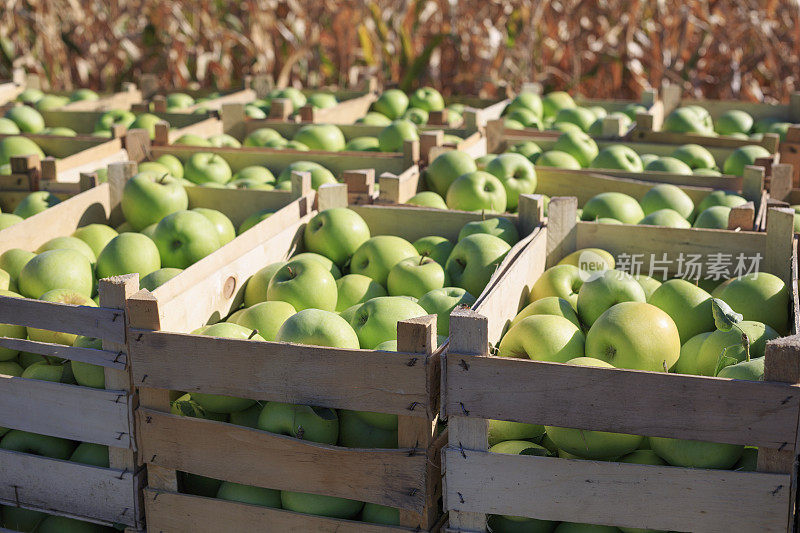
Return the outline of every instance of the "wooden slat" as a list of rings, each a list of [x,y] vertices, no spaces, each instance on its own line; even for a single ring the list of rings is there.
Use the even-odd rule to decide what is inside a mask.
[[[89,388],[66,384],[0,375],[0,404],[3,408],[0,412],[0,426],[75,440],[122,448],[131,447],[133,440],[127,423],[131,407],[128,397],[123,392]]]
[[[692,133],[683,133],[659,131],[650,131],[635,129],[631,134],[629,138],[636,141],[655,143],[670,143],[675,145],[688,144],[699,144],[705,147],[710,147],[732,149],[750,145],[758,145],[763,147],[771,153],[776,153],[778,148],[778,141],[777,136],[766,134],[759,140],[749,138],[743,139],[727,136],[714,136]]]
[[[85,520],[89,519],[110,524],[136,525],[136,520],[134,504],[140,480],[135,473],[86,465],[0,449],[0,470],[3,474],[0,483],[0,503],[13,506],[18,504],[51,513],[64,514]]]
[[[673,184],[678,186],[699,187],[741,191],[743,181],[741,177],[733,176],[700,176],[673,174],[661,172],[632,172],[604,169],[562,169],[536,166],[537,178],[551,182],[571,175],[578,176],[587,174],[592,175],[600,174],[608,176],[657,183],[664,183]]]
[[[309,121],[322,124],[351,124],[366,114],[373,102],[377,99],[377,95],[373,93],[367,94],[339,102],[334,106],[324,109],[313,109],[307,118],[303,118],[304,123]],[[301,109],[301,116],[303,116],[303,109]]]
[[[242,90],[231,92],[215,98],[205,100],[197,103],[187,108],[179,110],[180,113],[193,113],[199,109],[206,109],[219,110],[223,105],[239,103],[243,104],[253,102],[256,98],[256,93],[251,89],[242,89]]]
[[[124,370],[127,363],[127,356],[124,352],[75,347],[57,344],[4,337],[0,337],[0,346],[8,349],[28,352],[92,364],[120,370]]]
[[[270,530],[291,533],[413,533],[415,529],[396,526],[389,526],[316,516],[229,501],[187,495],[150,489],[145,489],[146,512],[149,530],[179,533],[218,533],[222,531],[261,531],[268,525]]]
[[[379,176],[380,191],[378,200],[381,202],[399,204],[404,204],[419,191],[421,174],[417,165],[416,165],[397,175],[390,173],[384,173]]]
[[[497,419],[585,429],[779,448],[795,440],[800,409],[800,388],[784,384],[738,381],[719,378],[627,370],[569,366],[560,364],[508,358],[468,358],[468,370],[460,364],[461,358],[451,348],[447,364],[448,380],[447,413],[460,412],[462,404],[471,417]],[[625,399],[636,397],[636,409],[631,409]]]
[[[408,365],[413,356],[407,354],[378,352],[218,338],[205,336],[132,330],[129,345],[135,384],[139,386],[228,395],[249,398],[346,409],[376,411],[424,418],[429,405],[425,365]]]
[[[252,214],[263,209],[270,209],[279,210],[292,201],[292,191],[245,189],[219,189],[207,187],[187,187],[186,189],[189,200],[189,208],[204,207],[217,210],[226,214],[235,227],[239,227],[244,220]]]
[[[116,342],[125,342],[125,327],[122,313],[116,310],[102,308],[50,302],[20,298],[0,296],[0,323],[21,325],[25,326],[59,331],[110,340]]]
[[[694,469],[489,453],[459,449],[453,444],[445,450],[447,470],[447,499],[452,511],[466,510],[496,514],[536,517],[544,520],[571,521],[663,530],[718,532],[786,532],[785,513],[791,499],[788,475]],[[702,508],[702,513],[688,511]]]
[[[192,124],[176,127],[175,121],[167,121],[175,129],[170,129],[168,135],[168,143],[171,144],[181,136],[190,134],[199,136],[205,138],[223,133],[222,121],[214,117],[209,117]],[[203,115],[198,115],[202,117]]]
[[[295,491],[361,500],[402,509],[421,511],[425,503],[425,471],[427,460],[425,453],[413,453],[408,449],[350,449],[320,444],[225,423],[164,413],[141,408],[137,411],[139,438],[143,457],[154,464],[218,479],[282,490]]]

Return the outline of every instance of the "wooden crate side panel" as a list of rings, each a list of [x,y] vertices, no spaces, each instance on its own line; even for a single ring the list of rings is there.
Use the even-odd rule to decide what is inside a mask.
[[[0,414],[0,426],[74,440],[95,443],[118,448],[131,448],[134,444],[129,425],[132,409],[130,397],[122,391],[104,390],[52,382],[0,375],[0,404],[4,406]]]
[[[115,146],[119,149],[121,145],[119,140],[105,138],[87,135],[69,136],[61,136],[38,134],[25,134],[24,136],[35,142],[47,155],[61,159],[77,154],[85,150],[104,145]],[[8,134],[0,134],[0,139],[14,135]]]
[[[427,458],[424,450],[395,449],[351,449],[319,444],[225,423],[162,413],[154,410],[140,409],[136,414],[142,454],[152,464],[233,482],[275,489],[342,497],[399,508],[421,511],[425,502],[425,471]]]
[[[120,343],[125,343],[125,334],[124,313],[118,310],[99,307],[92,307],[41,301],[23,298],[0,296],[0,323],[22,325],[28,327],[47,329],[60,331],[93,337]]]
[[[712,151],[717,149],[726,150],[734,150],[743,146],[758,145],[763,147],[773,154],[777,152],[779,144],[778,139],[770,135],[765,135],[761,140],[747,139],[740,139],[728,136],[713,136],[691,133],[682,133],[659,131],[654,131],[636,128],[626,137],[634,141],[646,143],[670,143],[674,145],[691,144],[698,144]]]
[[[415,533],[415,529],[396,526],[389,526],[302,514],[289,511],[183,494],[145,489],[144,493],[147,518],[149,529],[153,531],[166,531],[177,533],[218,533],[222,531],[260,531],[266,529],[288,533],[406,533]]]
[[[111,524],[138,525],[142,514],[136,499],[141,477],[131,472],[99,467],[0,449],[0,470],[3,474],[0,484],[0,503],[13,506],[17,505],[56,514],[63,514],[84,520],[88,519]]]
[[[743,178],[732,176],[702,176],[682,175],[659,172],[632,172],[604,169],[600,170],[590,169],[568,170],[545,167],[536,167],[537,180],[541,180],[545,183],[567,178],[579,180],[587,175],[592,176],[599,174],[610,177],[615,177],[655,184],[667,183],[682,187],[697,187],[741,191],[743,186]],[[572,191],[570,195],[574,196],[576,191]]]
[[[451,446],[445,452],[448,498],[452,506],[451,510],[534,517],[546,520],[571,521],[580,516],[580,522],[662,530],[718,532],[786,532],[786,513],[790,500],[788,475],[694,469],[502,454],[461,450]]]
[[[185,109],[181,110],[182,113],[193,113],[199,109],[204,109],[219,110],[223,105],[227,104],[240,103],[244,104],[252,102],[256,99],[256,94],[254,90],[250,89],[244,89],[233,92],[214,98],[199,102]]]
[[[132,330],[129,355],[132,362],[134,382],[137,386],[218,394],[263,400],[357,410],[377,411],[425,418],[429,404],[425,363],[414,355],[240,340],[226,339],[205,336]]]
[[[186,189],[189,200],[189,208],[202,207],[218,210],[225,214],[238,229],[242,222],[252,214],[264,209],[279,210],[292,202],[293,198],[293,191],[241,189],[218,189],[207,187],[187,187]]]
[[[339,102],[331,108],[323,109],[314,109],[312,116],[315,123],[326,124],[352,124],[358,119],[364,116],[369,110],[371,105],[377,98],[377,94],[373,93],[369,93],[357,97],[344,100]]]
[[[125,370],[127,363],[127,354],[121,351],[111,351],[89,348],[83,348],[50,343],[5,337],[0,337],[0,347],[27,352],[92,364],[120,370]]]
[[[181,126],[177,126],[176,122],[181,122],[180,120],[168,119],[168,121],[173,128],[169,130],[168,139],[168,143],[171,144],[184,135],[197,135],[204,138],[223,133],[222,121],[214,117],[210,117],[197,122]],[[189,117],[194,115],[185,115]]]

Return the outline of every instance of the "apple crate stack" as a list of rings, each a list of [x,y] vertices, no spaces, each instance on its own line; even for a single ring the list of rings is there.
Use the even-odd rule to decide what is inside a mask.
[[[278,212],[263,223],[271,226],[270,233],[246,232],[217,253],[189,269],[181,284],[136,293],[128,299],[129,324],[128,345],[131,355],[134,385],[139,389],[140,404],[136,412],[138,447],[148,469],[148,486],[143,490],[148,528],[154,531],[241,531],[268,527],[277,531],[322,531],[391,532],[436,530],[440,517],[438,501],[440,494],[439,451],[446,441],[446,433],[437,434],[441,348],[437,348],[435,315],[397,323],[398,353],[216,338],[192,334],[198,327],[230,314],[240,305],[245,282],[264,265],[283,260],[294,253],[306,224],[318,211]],[[170,391],[176,390],[398,415],[397,449],[357,449],[319,444],[216,421],[170,414]],[[178,471],[236,483],[364,501],[400,509],[400,526],[387,526],[317,516],[180,493],[177,480]],[[350,205],[366,222],[372,235],[397,235],[412,241],[432,232],[454,240],[464,223],[481,219],[481,214],[392,206]],[[346,205],[345,184],[328,184],[318,190],[320,209]],[[533,228],[527,217],[510,217],[525,235]],[[511,263],[509,259],[501,264],[493,280]],[[508,253],[511,258],[525,245],[521,243]]]
[[[792,233],[792,212],[772,208],[767,233],[606,225],[575,221],[576,199],[563,197],[551,199],[548,225],[539,227],[527,248],[472,310],[455,310],[451,316],[450,346],[443,362],[442,411],[448,418],[449,440],[443,456],[445,510],[449,512],[449,531],[487,531],[487,514],[659,530],[785,532],[796,531],[798,428],[800,401],[796,388],[800,380],[800,338],[796,336],[770,341],[766,346],[765,382],[570,365],[490,356],[491,346],[496,345],[544,270],[570,253],[586,247],[598,247],[613,254],[643,254],[645,270],[651,257],[668,259],[672,276],[680,253],[762,255],[761,269],[776,275],[790,287],[790,334],[798,333],[797,246]],[[496,453],[488,452],[488,419],[641,435],[758,446],[758,471],[725,471]]]

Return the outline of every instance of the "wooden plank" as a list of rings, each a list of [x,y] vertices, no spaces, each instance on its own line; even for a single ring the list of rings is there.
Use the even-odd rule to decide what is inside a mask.
[[[425,503],[425,471],[427,459],[424,453],[412,454],[409,449],[351,449],[321,444],[226,423],[169,414],[142,408],[138,412],[142,454],[151,463],[209,477],[250,485],[265,486],[269,488],[349,498],[393,507],[420,511]]]
[[[791,269],[793,252],[794,216],[794,210],[789,208],[770,208],[767,215],[767,227],[765,261],[764,270],[780,277],[789,286],[792,282],[792,273]]]
[[[743,146],[754,145],[762,146],[771,153],[776,153],[778,149],[778,139],[777,135],[766,134],[759,140],[749,138],[744,139],[728,136],[714,136],[692,133],[683,133],[634,129],[629,136],[630,140],[652,143],[668,143],[676,145],[687,144],[699,144],[708,148],[718,148],[735,149]]]
[[[372,104],[377,98],[377,94],[373,93],[369,93],[358,97],[338,102],[335,106],[325,109],[314,109],[307,118],[303,118],[304,122],[313,122],[323,124],[351,124],[366,114]],[[302,117],[305,107],[300,110]]]
[[[572,175],[578,176],[588,174],[593,175],[600,174],[608,176],[655,183],[667,183],[683,187],[704,187],[712,189],[719,189],[741,191],[744,182],[741,177],[725,175],[721,176],[701,176],[673,174],[652,171],[644,172],[631,172],[608,169],[562,169],[536,166],[537,180],[542,179],[550,182]]]
[[[204,207],[217,210],[226,214],[235,227],[239,227],[244,220],[252,214],[263,209],[279,210],[291,202],[292,198],[292,191],[241,189],[219,189],[207,187],[187,187],[186,189],[189,200],[189,208]]]
[[[430,403],[427,394],[426,368],[422,365],[407,365],[412,357],[407,354],[379,352],[231,339],[140,330],[132,330],[129,345],[135,383],[140,386],[227,395],[264,400],[356,410],[371,410],[424,418]]]
[[[577,367],[554,363],[506,358],[469,358],[468,369],[461,365],[458,353],[451,347],[446,370],[448,374],[447,412],[452,413],[464,406],[471,418],[498,419],[584,429],[769,447],[778,447],[794,441],[797,430],[797,418],[800,411],[800,388],[774,383],[749,382],[699,376],[589,367]],[[624,399],[636,396],[636,409],[631,409]],[[590,411],[579,407],[592,404]],[[503,383],[502,389],[495,386],[499,382]]]
[[[548,209],[547,236],[547,260],[546,267],[551,267],[561,258],[582,247],[577,242],[577,198],[571,197],[552,197]]]
[[[412,197],[417,194],[420,186],[421,174],[416,164],[397,175],[390,173],[384,173],[379,176],[379,181],[380,189],[378,201],[387,203],[398,204],[405,204]]]
[[[446,497],[451,506],[451,528],[453,514],[468,510],[484,513],[535,517],[546,520],[571,521],[579,518],[581,522],[663,530],[718,532],[786,532],[785,513],[790,501],[789,475],[694,469],[502,454],[459,449],[454,443],[445,450],[448,480]]]
[[[168,136],[168,143],[171,144],[176,140],[182,136],[191,134],[206,138],[215,135],[223,134],[222,122],[217,117],[209,117],[192,124],[185,125],[175,128],[174,127],[177,124],[170,120],[169,123],[174,129],[170,129]]]
[[[17,504],[50,513],[54,512],[112,524],[136,525],[134,503],[139,480],[134,473],[113,469],[98,467],[6,450],[0,450],[0,470],[3,474],[0,484],[0,503],[13,506]]]
[[[255,91],[248,88],[231,92],[222,95],[216,98],[208,99],[197,103],[187,108],[179,110],[178,112],[188,114],[203,109],[220,110],[224,104],[244,104],[253,102],[257,97]]]
[[[127,354],[122,351],[114,351],[74,347],[57,344],[34,341],[4,337],[0,337],[0,346],[10,349],[28,352],[75,361],[78,361],[120,370],[124,370],[127,364]]]
[[[125,342],[125,327],[122,313],[116,310],[111,309],[50,302],[20,298],[0,296],[0,323],[21,325],[31,327],[60,331],[121,342]]]
[[[0,375],[0,402],[4,407],[0,412],[0,426],[6,427],[68,439],[126,448],[132,446],[133,441],[128,424],[128,418],[131,408],[128,398],[123,392],[89,388],[59,383]]]
[[[415,529],[398,526],[390,526],[316,516],[229,501],[175,493],[150,489],[145,489],[146,514],[150,530],[180,533],[218,533],[222,531],[261,531],[268,523],[270,530],[288,533],[386,533],[414,533]]]

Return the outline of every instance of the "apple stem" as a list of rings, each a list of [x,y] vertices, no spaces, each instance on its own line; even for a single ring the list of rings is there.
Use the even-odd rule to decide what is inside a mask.
[[[254,329],[248,337],[248,340],[253,339],[257,334],[258,336],[258,330],[256,329]]]
[[[736,324],[737,329],[741,332],[741,342],[743,347],[745,351],[746,356],[745,361],[750,362],[750,343],[749,339],[744,331]]]
[[[166,174],[165,174],[159,178],[158,182],[159,184],[163,184],[165,180],[169,175],[167,172]]]
[[[421,254],[420,261],[419,260],[419,265],[420,267],[423,263],[426,257],[426,255],[425,254]]]
[[[486,220],[486,214],[485,209],[482,209],[481,212],[481,220],[484,221]]]
[[[292,267],[288,266],[287,265],[287,269],[290,275],[290,276],[294,277],[294,273],[292,269]]]

